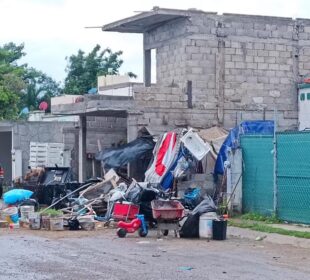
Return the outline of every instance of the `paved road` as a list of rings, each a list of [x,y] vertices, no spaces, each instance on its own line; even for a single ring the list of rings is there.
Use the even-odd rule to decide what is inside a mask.
[[[231,238],[225,241],[184,240],[172,238],[157,240],[154,235],[143,239],[133,236],[122,239],[115,238],[112,230],[104,230],[93,232],[50,232],[18,230],[12,231],[0,230],[0,279],[31,280],[55,279],[59,280],[66,279],[106,279],[117,280],[127,279],[146,280],[157,279],[246,279],[299,279],[309,279],[310,271],[310,258],[309,249],[295,248],[289,245],[281,245],[238,238]]]

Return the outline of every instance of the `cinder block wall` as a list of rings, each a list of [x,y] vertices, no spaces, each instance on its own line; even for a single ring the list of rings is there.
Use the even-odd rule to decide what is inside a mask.
[[[297,115],[298,109],[296,84],[300,81],[301,76],[310,72],[310,20],[259,16],[227,14],[221,15],[193,12],[188,19],[178,19],[163,25],[145,34],[145,48],[157,48],[157,85],[148,89],[136,89],[136,100],[140,107],[146,108],[144,118],[140,117],[140,122],[163,130],[167,127],[184,124],[206,127],[216,124],[223,125],[227,128],[233,127],[239,120],[273,119],[273,111],[276,103],[279,129],[293,129],[297,127]],[[192,81],[193,109],[187,108],[186,84],[188,80]]]
[[[23,174],[26,174],[29,163],[30,142],[40,142],[61,143],[65,143],[65,149],[71,151],[71,166],[77,180],[78,172],[78,129],[73,122],[17,122],[13,124],[13,149],[18,149],[22,150],[22,158]],[[87,144],[86,153],[94,153],[98,152],[98,139],[99,139],[103,148],[107,148],[117,144],[126,142],[127,138],[127,122],[126,118],[105,117],[87,117]],[[92,160],[87,160],[87,176],[92,177]],[[97,172],[98,170],[99,162],[96,166]]]

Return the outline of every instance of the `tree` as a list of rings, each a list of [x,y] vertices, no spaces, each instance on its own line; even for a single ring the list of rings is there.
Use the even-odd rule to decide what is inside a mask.
[[[25,70],[26,65],[17,66],[17,62],[21,57],[25,55],[23,51],[24,45],[22,44],[18,46],[12,43],[9,43],[0,48],[0,119],[12,119],[17,118],[19,100],[23,90],[25,89],[25,84],[22,78]]]
[[[51,97],[59,94],[61,90],[59,84],[42,72],[33,68],[29,68],[26,64],[18,65],[18,61],[25,55],[24,50],[24,44],[18,45],[13,43],[9,43],[1,47],[0,45],[0,119],[16,119],[20,110],[27,106],[29,110],[38,109],[39,103],[42,101],[46,101],[49,103]]]
[[[46,101],[49,105],[51,97],[57,96],[61,93],[61,89],[59,83],[58,83],[41,71],[39,71],[34,68],[27,68],[24,74],[23,78],[26,84],[26,89],[25,93],[21,97],[20,108],[28,107],[29,110],[34,110],[38,109],[39,105],[42,101]]]
[[[88,54],[81,50],[80,49],[76,55],[72,55],[67,59],[68,65],[66,69],[67,75],[65,81],[64,92],[68,94],[81,94],[86,93],[92,88],[97,87],[97,77],[103,75],[114,75],[119,74],[119,69],[123,63],[123,60],[121,59],[122,51],[112,52],[112,49],[107,48],[100,52],[101,47],[97,44],[92,51]],[[131,77],[136,77],[136,75],[131,72],[127,73]]]

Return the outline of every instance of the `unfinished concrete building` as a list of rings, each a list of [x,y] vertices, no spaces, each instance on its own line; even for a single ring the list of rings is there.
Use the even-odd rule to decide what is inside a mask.
[[[127,97],[109,96],[102,87],[101,95],[84,97],[81,103],[56,105],[52,106],[52,113],[66,115],[80,115],[80,175],[82,172],[85,159],[86,133],[85,125],[88,118],[95,116],[121,118],[127,118],[127,140],[135,139],[141,127],[146,127],[154,134],[166,131],[178,127],[188,127],[205,128],[218,125],[229,129],[242,120],[261,120],[274,118],[274,108],[277,109],[278,129],[296,129],[298,121],[297,83],[303,75],[307,74],[310,68],[310,20],[274,17],[231,14],[220,15],[196,10],[175,10],[155,8],[151,11],[102,26],[103,31],[132,33],[143,33],[144,65],[144,85],[123,83],[115,88],[128,87],[132,89]],[[151,71],[152,67],[151,54],[152,49],[156,49],[156,84],[151,84]]]

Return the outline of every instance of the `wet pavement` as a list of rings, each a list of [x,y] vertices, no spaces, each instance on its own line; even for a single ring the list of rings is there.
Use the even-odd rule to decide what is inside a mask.
[[[155,232],[151,232],[150,236],[143,238],[131,235],[123,239],[116,238],[114,230],[103,230],[92,232],[52,232],[21,230],[2,230],[0,232],[0,279],[30,280],[57,279],[70,279],[74,280],[87,279],[138,279],[230,279],[309,279],[310,271],[310,250],[294,247],[290,245],[280,245],[269,243],[264,243],[242,238],[231,237],[225,241],[187,240],[170,237],[157,240]]]

